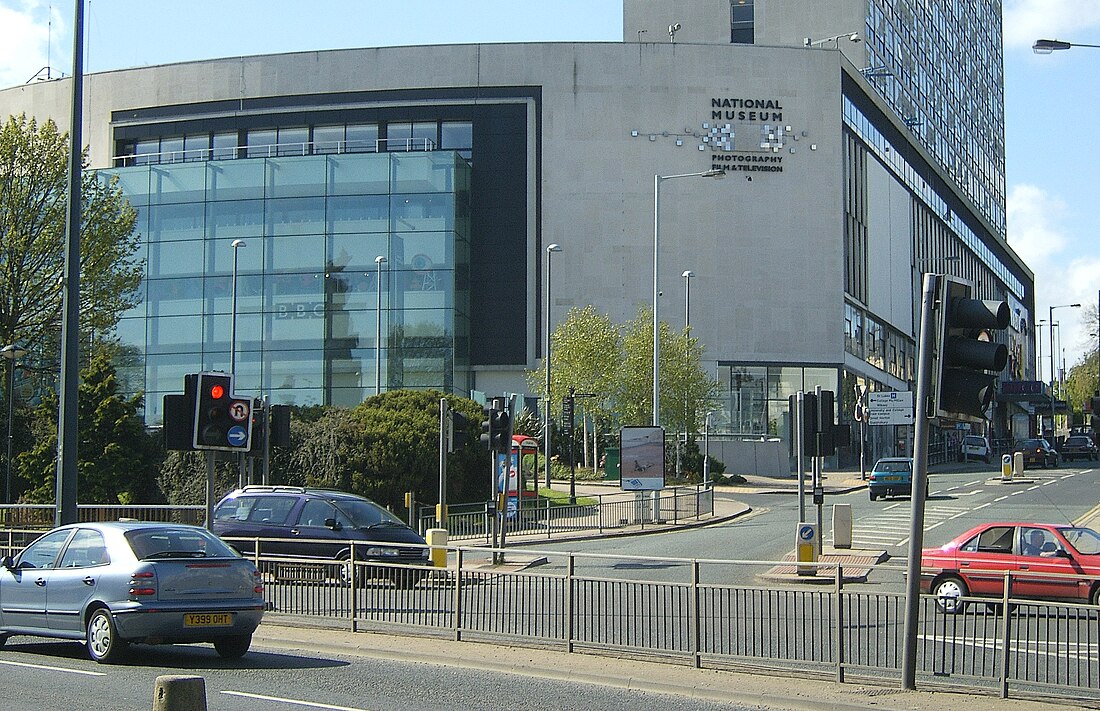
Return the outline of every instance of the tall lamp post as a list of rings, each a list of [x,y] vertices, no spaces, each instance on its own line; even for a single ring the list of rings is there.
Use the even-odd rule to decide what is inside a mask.
[[[5,504],[11,504],[11,485],[12,451],[14,400],[14,371],[16,360],[26,355],[26,350],[16,345],[12,344],[0,348],[0,353],[8,362],[7,397],[8,403],[7,434],[7,448],[4,498]]]
[[[231,333],[230,356],[230,374],[231,382],[234,382],[236,358],[238,298],[238,254],[240,248],[247,246],[245,241],[241,239],[236,239],[232,242],[233,254],[231,296]]]
[[[544,355],[546,365],[545,370],[545,387],[544,436],[545,483],[547,488],[551,488],[551,432],[550,417],[551,395],[551,260],[553,253],[562,251],[561,245],[554,243],[546,247],[545,317],[544,322],[545,332]]]
[[[685,280],[685,331],[690,330],[690,282],[691,278],[696,276],[694,272],[690,270],[685,270],[681,275]]]
[[[673,179],[693,177],[713,178],[720,179],[726,176],[726,171],[719,169],[713,169],[705,171],[665,176],[654,175],[654,216],[653,283],[652,303],[653,319],[653,327],[652,398],[653,409],[652,416],[652,425],[656,427],[660,425],[659,363],[659,310],[658,301],[660,293],[658,288],[659,278],[659,241],[660,209],[660,187],[662,182]]]
[[[1051,446],[1055,445],[1054,441],[1056,433],[1055,416],[1055,382],[1056,354],[1054,344],[1054,323],[1053,314],[1054,310],[1061,308],[1077,308],[1082,307],[1080,303],[1050,306],[1048,311],[1050,338],[1050,376],[1051,392],[1050,396],[1051,404]]]
[[[375,354],[376,358],[375,379],[375,395],[380,394],[381,390],[381,336],[382,284],[382,264],[388,261],[384,255],[379,255],[375,258],[376,268],[376,289],[377,293],[376,310],[376,325]]]

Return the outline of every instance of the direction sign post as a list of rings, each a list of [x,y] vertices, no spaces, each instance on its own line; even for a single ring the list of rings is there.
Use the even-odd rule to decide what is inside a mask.
[[[869,393],[869,400],[867,413],[869,425],[912,425],[914,421],[914,402],[913,393],[909,391],[893,391],[891,392],[875,392]]]

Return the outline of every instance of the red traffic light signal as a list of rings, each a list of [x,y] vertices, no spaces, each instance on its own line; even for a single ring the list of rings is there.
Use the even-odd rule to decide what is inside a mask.
[[[213,400],[219,400],[225,396],[226,390],[224,386],[220,383],[216,383],[210,386],[209,398]]]

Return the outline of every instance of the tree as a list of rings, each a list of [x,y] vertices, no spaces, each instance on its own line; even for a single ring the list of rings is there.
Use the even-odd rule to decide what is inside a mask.
[[[82,503],[147,503],[157,494],[156,479],[160,458],[154,437],[146,434],[143,421],[139,413],[143,405],[143,396],[122,398],[109,351],[101,348],[82,371],[78,399],[80,426],[77,448],[78,452],[77,470],[79,498]],[[26,488],[24,499],[44,503],[53,501],[57,458],[56,395],[51,393],[36,410],[32,427],[36,437],[31,449],[20,454],[16,461],[17,471]]]
[[[596,398],[584,400],[584,409],[607,422],[634,425],[650,423],[652,414],[652,311],[642,306],[632,321],[620,326],[613,324],[608,316],[597,312],[591,305],[581,309],[572,309],[552,335],[551,363],[553,400],[559,404],[572,384],[579,391],[596,393]],[[661,322],[659,331],[661,378],[661,422],[672,430],[691,431],[698,429],[700,405],[712,396],[715,386],[712,379],[701,367],[702,346],[687,333],[673,333],[666,322]],[[545,363],[537,370],[527,372],[530,388],[545,397]]]
[[[673,333],[668,324],[662,321],[659,326],[660,400],[661,404],[660,421],[668,430],[692,432],[698,429],[700,406],[712,397],[715,387],[714,379],[702,369],[701,361],[703,350],[698,341],[686,332]],[[623,362],[625,367],[620,368],[621,381],[619,410],[625,424],[647,424],[652,419],[653,347],[652,310],[641,306],[635,318],[623,327]]]
[[[1100,375],[1098,369],[1098,356],[1096,336],[1100,327],[1096,305],[1089,305],[1083,315],[1083,320],[1091,325],[1089,329],[1092,335],[1092,341],[1089,349],[1083,357],[1081,361],[1071,367],[1067,377],[1065,396],[1071,409],[1076,413],[1080,413],[1085,403],[1098,392],[1100,385]],[[1088,425],[1089,421],[1085,416],[1084,422]]]
[[[63,291],[68,165],[68,134],[61,134],[50,119],[40,125],[24,116],[9,118],[0,129],[0,344],[18,343],[34,353],[53,354],[58,351]],[[135,256],[140,243],[134,232],[136,213],[124,198],[116,181],[101,181],[93,171],[82,172],[81,281],[80,325],[84,342],[105,338],[123,312],[137,304],[143,268]],[[42,369],[57,365],[52,362],[35,364]]]
[[[567,396],[571,385],[577,392],[594,393],[596,397],[585,400],[585,410],[599,418],[608,419],[612,417],[617,396],[618,376],[622,346],[620,333],[608,315],[598,312],[590,305],[583,308],[570,310],[565,318],[551,334],[551,413],[560,413],[562,400]],[[537,370],[527,372],[529,387],[545,399],[546,365],[545,358]]]

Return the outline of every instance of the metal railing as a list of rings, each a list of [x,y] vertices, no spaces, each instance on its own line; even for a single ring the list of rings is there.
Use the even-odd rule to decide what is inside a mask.
[[[205,505],[154,505],[90,504],[77,504],[78,522],[106,521],[127,518],[149,521],[159,521],[200,525],[205,520]],[[55,520],[55,506],[51,504],[9,504],[0,506],[0,527],[33,528],[53,528]]]
[[[266,592],[272,613],[345,620],[353,630],[429,632],[458,640],[494,640],[608,654],[642,654],[697,667],[800,671],[843,682],[849,677],[895,684],[900,681],[905,605],[903,593],[882,591],[884,580],[869,584],[846,581],[842,566],[824,578],[827,585],[760,585],[751,571],[771,562],[661,558],[562,553],[523,548],[523,557],[545,556],[545,564],[518,571],[488,564],[489,548],[448,547],[449,567],[430,569],[415,587],[394,587],[385,571],[402,566],[358,562],[356,584],[338,583],[337,562],[320,560],[294,562],[256,553],[254,557],[266,578]],[[1037,695],[1100,699],[1100,608],[1092,605],[965,597],[966,610],[952,614],[939,610],[936,597],[925,595],[920,600],[917,676],[920,685],[950,686],[1008,696],[1010,690]],[[902,588],[902,567],[885,565],[873,572]]]
[[[578,496],[575,504],[555,504],[548,499],[521,501],[515,515],[507,520],[507,536],[536,536],[551,539],[556,535],[583,532],[601,533],[631,527],[642,528],[695,521],[713,514],[713,488],[701,486],[689,487],[675,487],[653,492],[622,492]],[[450,541],[491,541],[492,531],[488,503],[449,506],[446,527]],[[434,507],[421,507],[416,518],[418,528],[422,535],[429,529],[438,527]]]

